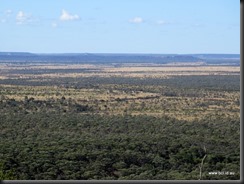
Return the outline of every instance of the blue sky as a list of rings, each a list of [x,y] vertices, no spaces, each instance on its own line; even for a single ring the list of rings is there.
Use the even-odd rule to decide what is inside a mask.
[[[44,53],[83,53],[87,52],[92,53],[160,53],[164,54],[171,53],[179,54],[202,53],[227,53],[240,54],[240,1],[236,0],[41,0],[37,1],[31,0],[0,0],[0,51]]]

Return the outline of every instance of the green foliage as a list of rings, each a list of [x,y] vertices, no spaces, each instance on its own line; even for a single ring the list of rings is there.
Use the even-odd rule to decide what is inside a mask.
[[[9,173],[15,171],[15,176],[19,179],[127,179],[131,180],[146,179],[197,179],[199,174],[198,167],[204,154],[203,145],[207,147],[208,155],[204,164],[204,174],[203,179],[209,177],[206,172],[227,169],[236,173],[234,176],[224,176],[228,179],[233,178],[237,179],[239,171],[239,146],[238,135],[233,134],[228,119],[223,118],[213,119],[212,121],[202,120],[198,122],[183,122],[172,118],[166,117],[157,118],[149,116],[107,116],[83,114],[75,114],[43,113],[39,112],[34,115],[19,113],[12,117],[7,114],[0,114],[1,121],[2,126],[0,147],[1,151],[0,161],[5,163],[4,170],[4,177],[10,177]],[[226,142],[231,143],[223,147],[221,135],[224,130]],[[231,126],[239,127],[239,120],[232,120]],[[210,127],[219,129],[212,134]],[[188,130],[197,130],[197,134],[192,133]]]
[[[7,169],[5,165],[6,164],[0,163],[0,180],[15,180],[16,178],[14,174],[14,173],[13,169]]]

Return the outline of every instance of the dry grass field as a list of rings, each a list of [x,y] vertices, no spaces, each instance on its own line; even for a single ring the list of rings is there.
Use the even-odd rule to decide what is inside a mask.
[[[138,84],[130,85],[130,92],[123,90],[123,86],[119,89],[116,88],[117,84],[100,84],[99,89],[93,88],[83,89],[68,88],[62,86],[54,86],[8,85],[1,84],[1,94],[4,94],[6,98],[18,100],[23,100],[26,96],[35,98],[37,100],[60,99],[63,95],[67,99],[74,99],[77,103],[85,101],[86,103],[95,107],[97,113],[106,114],[120,114],[129,113],[135,115],[146,114],[156,116],[162,116],[167,115],[176,117],[178,119],[192,120],[206,116],[206,114],[223,113],[230,116],[238,116],[240,108],[236,102],[240,97],[239,92],[215,91],[204,92],[204,96],[197,97],[177,96],[172,97],[163,95],[159,92],[148,92],[148,90],[138,90]],[[146,79],[150,78],[167,79],[177,76],[191,76],[200,75],[204,76],[227,75],[239,75],[240,71],[240,67],[230,66],[171,66],[164,65],[156,66],[122,66],[122,67],[107,65],[78,64],[66,65],[59,64],[55,65],[50,64],[42,65],[26,65],[22,66],[12,65],[6,65],[2,64],[0,67],[1,71],[0,80],[7,79],[27,79],[32,82],[44,81],[48,81],[56,78],[62,80],[62,78],[70,78],[76,81],[80,78],[86,78],[95,77],[107,79],[108,78],[120,77],[132,79]],[[154,88],[162,91],[164,86],[154,86],[147,85],[142,88]],[[77,69],[82,69],[89,70],[89,72],[75,71]],[[37,74],[41,70],[45,72]],[[45,70],[51,70],[46,74]],[[26,72],[24,71],[32,71],[32,73]],[[63,72],[67,70],[69,72]]]
[[[139,66],[137,64],[129,66],[120,66],[122,67],[107,65],[81,64],[59,64],[55,65],[51,64],[40,65],[42,64],[28,65],[21,66],[14,64],[0,64],[0,78],[30,78],[28,77],[37,78],[43,78],[50,77],[54,78],[67,77],[94,77],[92,76],[101,77],[112,77],[116,76],[123,77],[141,77],[145,78],[149,77],[154,78],[167,78],[171,76],[180,75],[178,76],[187,75],[240,75],[240,67],[236,66],[189,66],[180,66],[176,65],[170,66],[161,64],[156,66],[151,64],[146,66],[145,65]],[[54,72],[40,74],[37,72],[35,72],[39,70],[53,70]],[[34,75],[21,72],[27,70],[33,70]],[[80,69],[88,70],[90,72],[76,72]],[[16,73],[10,73],[13,69]],[[70,70],[70,72],[64,72],[64,70]]]

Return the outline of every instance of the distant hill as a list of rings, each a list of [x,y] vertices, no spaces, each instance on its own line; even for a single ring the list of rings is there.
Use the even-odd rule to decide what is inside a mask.
[[[159,64],[182,63],[192,63],[196,62],[205,64],[220,65],[240,65],[240,54],[181,54],[183,55],[177,54],[119,54],[121,53],[116,54],[112,54],[106,53],[102,54],[96,53],[79,53],[47,54],[39,54],[24,52],[0,52],[0,63],[7,62],[46,62],[53,63],[57,62],[62,63],[94,63],[98,64],[125,63],[154,63]]]
[[[37,55],[32,53],[27,52],[0,52],[0,56],[32,56]]]
[[[240,59],[240,54],[194,54],[193,56],[203,59]]]

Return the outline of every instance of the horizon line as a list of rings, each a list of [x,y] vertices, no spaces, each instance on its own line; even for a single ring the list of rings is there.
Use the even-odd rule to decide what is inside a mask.
[[[206,55],[208,54],[217,55],[221,54],[232,55],[240,55],[240,53],[208,53],[146,53],[128,52],[37,52],[19,51],[0,51],[0,53],[22,53],[35,54],[39,55],[38,54],[42,55],[43,54],[61,54],[123,54],[140,55],[198,55],[202,54]]]

